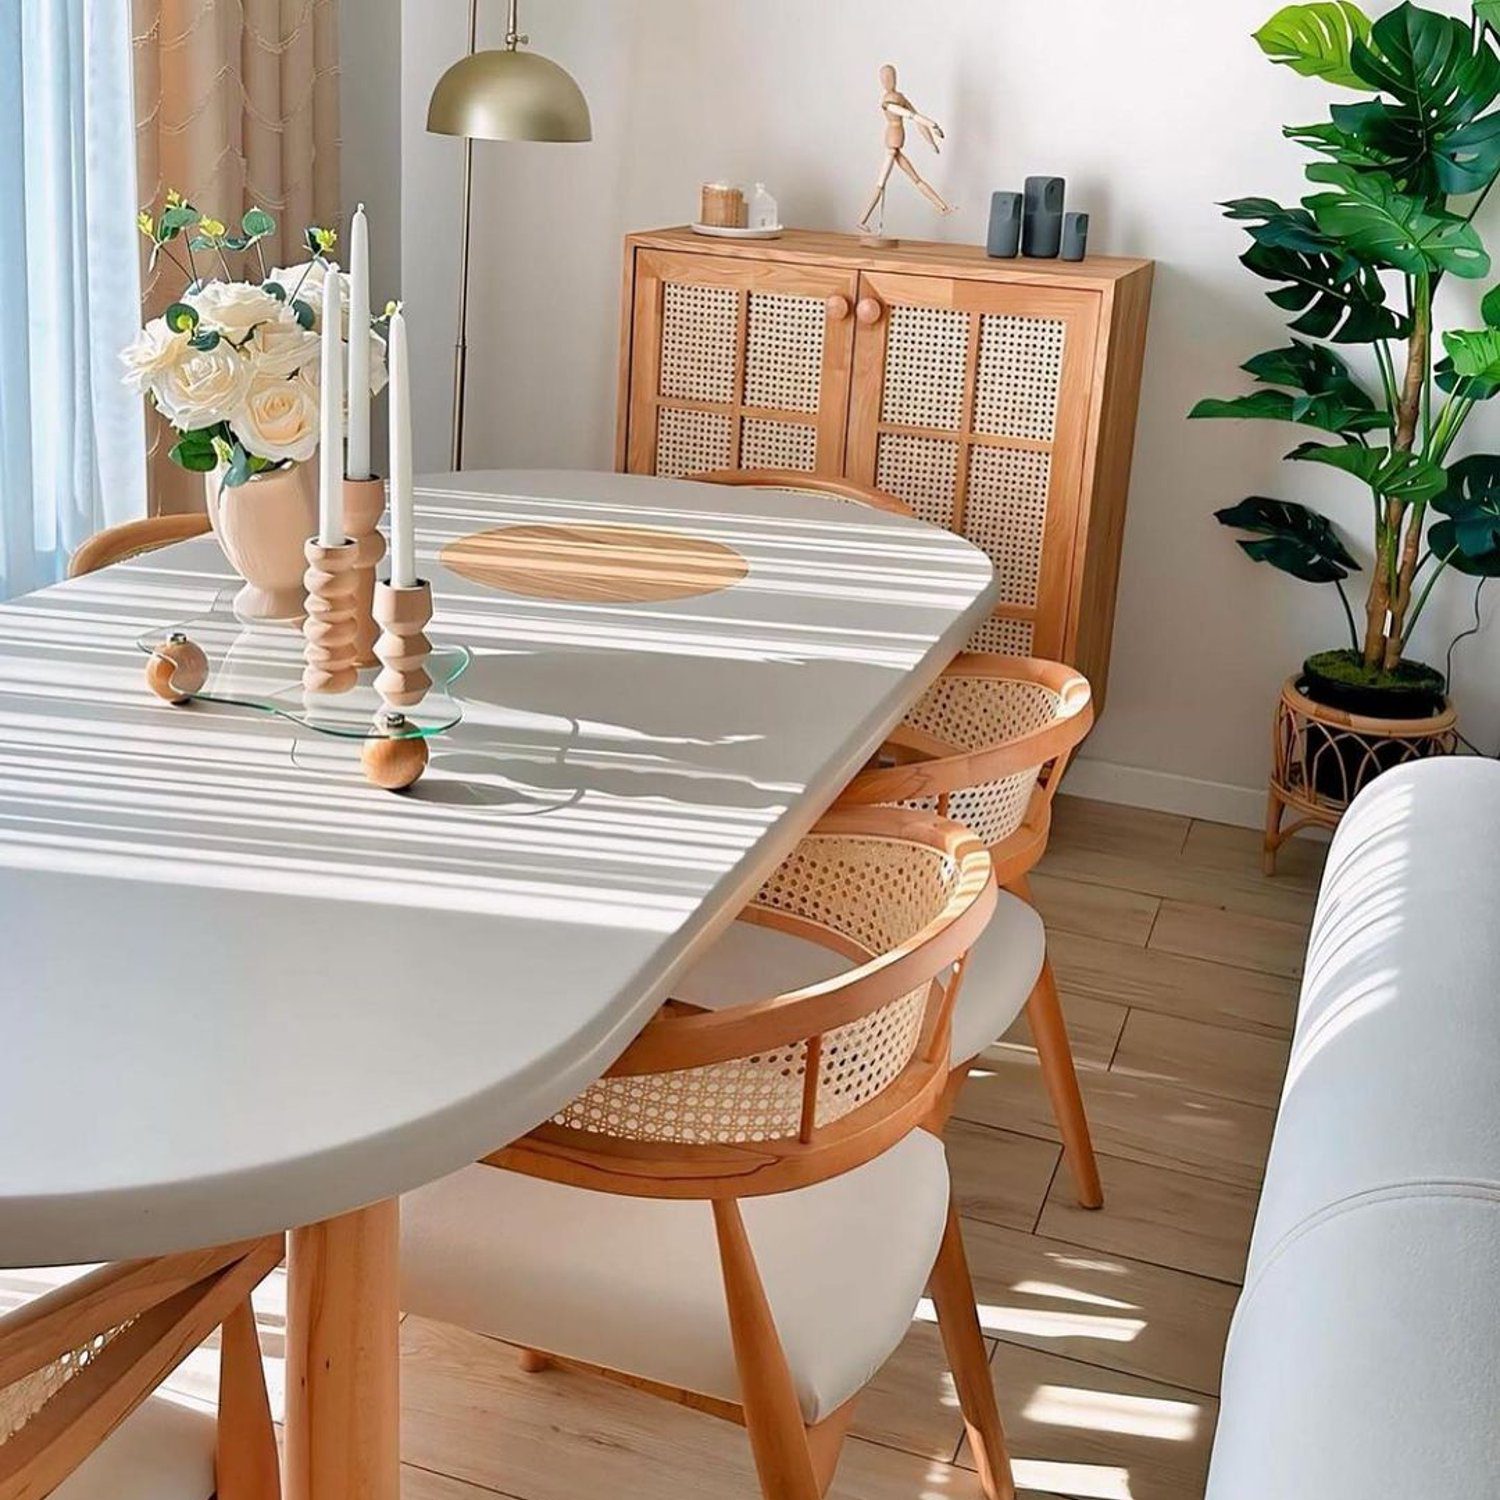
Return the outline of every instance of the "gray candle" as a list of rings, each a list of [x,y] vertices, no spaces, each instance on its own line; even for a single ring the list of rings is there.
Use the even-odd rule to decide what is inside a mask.
[[[1021,236],[1022,214],[1022,194],[1012,191],[996,191],[992,195],[987,245],[988,256],[995,258],[1013,258],[1018,254]]]
[[[1059,251],[1064,198],[1064,179],[1057,177],[1034,176],[1026,178],[1022,239],[1022,250],[1026,256],[1036,258],[1055,258]]]
[[[1086,255],[1089,224],[1089,216],[1087,212],[1068,212],[1064,216],[1061,240],[1060,256],[1065,261],[1082,261]]]

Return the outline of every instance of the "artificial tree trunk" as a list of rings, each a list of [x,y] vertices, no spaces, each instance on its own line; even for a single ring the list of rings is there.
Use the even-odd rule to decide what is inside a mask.
[[[1363,657],[1367,670],[1394,670],[1401,658],[1403,629],[1420,552],[1423,506],[1385,497],[1385,523],[1366,607],[1367,618]],[[1430,298],[1424,286],[1416,300],[1407,352],[1407,362],[1396,414],[1395,451],[1410,452],[1415,444],[1429,362],[1431,314]]]

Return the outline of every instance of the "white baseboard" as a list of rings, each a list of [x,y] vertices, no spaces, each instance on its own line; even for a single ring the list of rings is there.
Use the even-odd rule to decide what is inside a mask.
[[[1228,824],[1260,829],[1265,825],[1266,788],[1245,787],[1080,757],[1071,764],[1063,784],[1064,793]]]

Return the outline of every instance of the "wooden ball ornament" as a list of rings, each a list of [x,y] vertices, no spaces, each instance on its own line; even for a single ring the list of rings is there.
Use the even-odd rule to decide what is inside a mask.
[[[367,780],[379,788],[390,791],[405,791],[419,780],[428,765],[429,753],[426,738],[416,735],[397,737],[408,724],[403,714],[383,714],[377,722],[382,733],[365,741],[360,755]]]
[[[153,693],[167,702],[179,706],[186,703],[205,686],[208,675],[208,660],[202,649],[182,633],[175,633],[154,649],[146,667],[146,680]]]

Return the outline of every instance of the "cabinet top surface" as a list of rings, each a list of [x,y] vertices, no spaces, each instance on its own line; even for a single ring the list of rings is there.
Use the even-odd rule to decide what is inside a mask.
[[[858,235],[825,231],[788,229],[775,239],[743,240],[717,238],[696,234],[687,225],[633,233],[626,240],[630,247],[667,249],[758,260],[797,261],[843,264],[863,270],[953,275],[968,278],[1031,282],[1047,286],[1103,288],[1152,271],[1152,260],[1128,257],[1090,256],[1077,263],[1058,259],[991,258],[982,246],[901,238],[889,248],[864,245]]]

